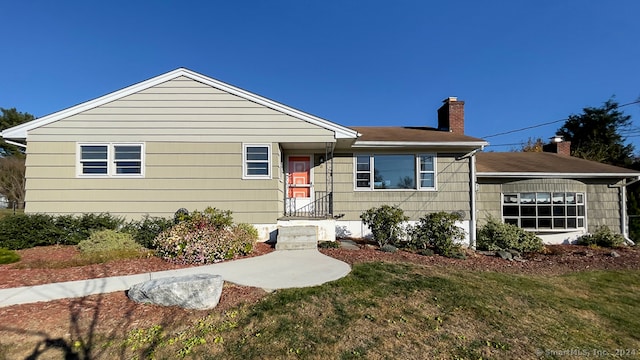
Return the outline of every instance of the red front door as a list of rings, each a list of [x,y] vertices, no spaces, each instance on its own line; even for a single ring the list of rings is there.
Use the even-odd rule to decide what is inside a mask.
[[[289,173],[288,180],[288,198],[311,198],[311,163],[310,156],[290,156],[288,159],[288,169]]]

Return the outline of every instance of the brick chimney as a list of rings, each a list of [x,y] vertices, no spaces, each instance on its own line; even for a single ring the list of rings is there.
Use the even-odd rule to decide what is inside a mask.
[[[555,135],[554,137],[550,138],[550,143],[543,146],[543,152],[549,152],[554,153],[565,156],[571,156],[570,152],[570,148],[571,142],[569,141],[564,141],[563,137],[559,135]]]
[[[456,97],[450,97],[442,101],[445,103],[438,110],[438,128],[439,130],[452,132],[458,134],[464,134],[464,101],[458,101]]]

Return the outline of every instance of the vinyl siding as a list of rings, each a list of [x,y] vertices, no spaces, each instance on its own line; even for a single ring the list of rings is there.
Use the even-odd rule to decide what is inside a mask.
[[[437,176],[437,191],[416,190],[386,191],[377,190],[369,191],[354,191],[354,162],[352,153],[335,154],[333,169],[334,173],[334,214],[339,215],[345,214],[340,220],[360,220],[359,216],[366,210],[372,207],[376,207],[386,204],[399,206],[411,220],[416,220],[428,213],[440,211],[464,211],[466,221],[469,219],[470,204],[469,189],[469,164],[467,159],[458,161],[454,158],[463,154],[438,153],[436,162]],[[418,152],[403,152],[408,154],[425,153],[434,153],[427,151]],[[394,155],[402,152],[392,151]],[[383,152],[376,151],[375,155]]]
[[[126,142],[148,141],[179,142],[335,142],[333,132],[325,129],[190,79],[181,77],[70,117],[55,122],[29,132],[29,143],[41,141]]]
[[[76,143],[36,142],[29,144],[29,153],[27,157],[27,185],[26,211],[30,213],[64,213],[107,212],[132,218],[138,218],[144,215],[171,217],[178,208],[202,210],[208,206],[232,210],[235,221],[257,223],[274,223],[281,213],[283,199],[281,188],[281,153],[278,144],[272,144],[272,179],[242,180],[242,143],[205,143],[145,142],[145,178],[76,178]]]

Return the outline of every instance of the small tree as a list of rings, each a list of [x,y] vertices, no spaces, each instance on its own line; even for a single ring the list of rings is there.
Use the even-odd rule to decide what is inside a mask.
[[[9,201],[16,203],[17,207],[21,208],[24,206],[25,194],[25,160],[23,156],[13,155],[15,156],[0,157],[0,193],[6,195]]]
[[[396,243],[404,236],[405,232],[401,224],[409,219],[409,217],[404,215],[403,210],[396,206],[383,205],[379,207],[370,208],[362,214],[360,216],[364,224],[368,226],[371,230],[374,238],[380,248],[388,244],[392,244]]]

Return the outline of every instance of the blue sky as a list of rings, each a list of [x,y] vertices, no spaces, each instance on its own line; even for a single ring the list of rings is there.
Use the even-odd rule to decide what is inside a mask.
[[[445,97],[456,96],[465,102],[467,135],[485,137],[493,145],[488,150],[507,151],[520,146],[516,145],[530,137],[548,139],[563,122],[496,137],[490,135],[566,118],[588,106],[599,106],[613,95],[621,105],[640,99],[639,1],[543,1],[375,1],[159,1],[0,1],[0,38],[3,50],[0,59],[0,107],[13,108],[41,117],[182,66],[310,113],[347,126],[378,125],[437,126],[436,111]],[[634,118],[634,128],[640,129],[640,103],[622,108]],[[628,139],[640,150],[640,133]]]

